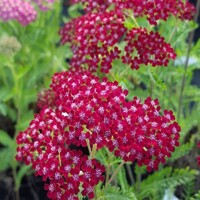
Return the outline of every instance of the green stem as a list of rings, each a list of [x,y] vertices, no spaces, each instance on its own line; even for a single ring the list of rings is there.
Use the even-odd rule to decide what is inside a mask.
[[[123,160],[114,172],[111,177],[107,182],[105,185],[105,188],[104,189],[113,181],[119,171],[123,166],[125,163]]]
[[[16,168],[14,165],[12,168],[12,172],[14,181],[15,187],[14,186],[16,200],[20,200],[19,189],[19,187],[17,183],[17,175]]]
[[[127,170],[129,178],[130,178],[130,185],[133,185],[135,181],[134,180],[133,174],[131,170],[131,166],[129,163],[128,165],[126,164],[125,166]]]
[[[170,42],[177,30],[177,23],[178,25],[177,20],[176,21],[174,27],[172,31],[168,40],[168,43],[170,43]]]
[[[137,28],[139,28],[140,27],[135,18],[133,14],[132,17],[132,18]]]
[[[96,158],[95,157],[95,156],[97,148],[97,144],[95,143],[92,148],[91,154],[90,155],[90,159]]]
[[[125,69],[125,70],[121,72],[119,76],[120,78],[127,73],[127,72],[130,68],[129,64]]]
[[[154,86],[156,82],[150,70],[150,66],[148,69],[148,73],[151,81],[150,82],[150,87],[149,94],[151,98],[153,94],[153,92]]]
[[[106,185],[109,179],[111,168],[112,164],[111,160],[112,162],[112,157],[111,153],[107,150],[108,160],[108,164],[106,168],[106,180],[105,185]]]
[[[90,156],[92,153],[92,149],[91,151],[90,143],[89,139],[86,139],[86,141],[88,149]]]
[[[133,11],[131,9],[130,14],[131,18],[135,24],[137,29],[138,28],[140,27],[139,24],[138,24],[136,19],[135,19]]]
[[[186,59],[184,67],[184,71],[181,84],[179,99],[177,119],[178,121],[180,120],[181,110],[182,110],[183,96],[185,85],[187,72],[189,59],[190,55],[191,47],[192,47],[192,43],[194,36],[194,30],[190,32],[189,37],[188,47],[187,52]],[[197,22],[197,19],[199,14],[200,4],[200,0],[197,0],[196,9],[197,11],[194,18],[194,21]]]
[[[138,170],[137,177],[137,192],[140,193],[141,187],[141,175],[140,170]],[[139,169],[140,169],[140,168],[139,167]]]

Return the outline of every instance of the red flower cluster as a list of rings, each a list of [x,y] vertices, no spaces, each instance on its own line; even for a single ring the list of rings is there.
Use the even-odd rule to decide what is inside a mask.
[[[115,11],[120,11],[120,12],[124,9],[128,9],[133,11],[135,17],[141,17],[146,16],[149,23],[153,25],[157,25],[157,21],[161,19],[163,20],[167,20],[167,18],[171,15],[175,16],[181,19],[182,20],[191,20],[194,15],[195,11],[195,9],[193,5],[186,1],[185,4],[183,1],[179,0],[148,0],[144,1],[140,0],[103,0],[71,0],[71,3],[77,3],[82,2],[84,6],[85,9],[84,9],[86,13],[97,12],[103,12],[113,5]]]
[[[61,39],[61,43],[70,42],[73,52],[73,56],[70,62],[70,65],[75,68],[79,68],[82,63],[82,66],[87,66],[90,71],[96,71],[99,65],[101,65],[101,71],[108,73],[112,65],[112,61],[117,58],[119,58],[120,51],[116,45],[124,34],[126,30],[123,24],[123,19],[122,15],[114,12],[107,12],[103,13],[98,13],[85,15],[74,20],[66,24],[60,31]]]
[[[24,26],[28,25],[30,23],[36,19],[37,15],[37,13],[33,6],[28,2],[27,1],[17,0],[1,0],[0,3],[0,20],[4,21],[15,20],[17,21]]]
[[[157,66],[167,66],[170,59],[175,59],[176,55],[173,49],[169,44],[165,42],[163,37],[162,37],[156,32],[151,31],[149,34],[145,28],[135,28],[129,31],[126,30],[123,23],[124,19],[122,14],[111,11],[112,12],[107,12],[88,14],[73,20],[65,25],[60,31],[61,39],[61,43],[63,44],[70,41],[73,52],[73,56],[70,63],[73,68],[86,67],[91,71],[96,71],[99,65],[101,67],[101,71],[107,74],[112,67],[113,60],[117,59],[121,59],[123,63],[129,64],[132,69],[138,69],[141,64]],[[119,41],[123,38],[126,31],[127,33],[125,39],[126,43],[125,48],[125,55],[120,51],[117,45]]]
[[[101,72],[108,73],[112,66],[113,59],[121,59],[123,63],[129,64],[132,69],[138,69],[141,64],[157,66],[167,66],[170,59],[174,59],[176,56],[170,44],[166,43],[163,38],[156,32],[151,31],[149,34],[145,28],[139,28],[128,31],[124,25],[127,13],[127,10],[129,14],[132,10],[135,17],[140,17],[147,16],[147,19],[151,25],[157,25],[157,21],[161,19],[166,20],[169,16],[173,15],[183,20],[186,19],[192,19],[196,9],[188,2],[184,3],[180,0],[175,1],[173,0],[153,0],[149,1],[133,0],[125,1],[113,0],[90,0],[88,1],[82,0],[86,14],[73,20],[65,25],[60,31],[61,39],[62,44],[69,42],[73,52],[73,56],[69,64],[74,68],[82,67],[88,69],[93,72],[100,68]],[[126,36],[126,41],[127,43],[125,48],[126,54],[122,56],[122,52],[119,50],[118,45]],[[71,3],[80,3],[80,1],[72,0]],[[135,48],[137,52],[133,51]]]
[[[146,165],[149,171],[158,168],[159,163],[164,163],[167,155],[169,158],[175,147],[179,145],[178,141],[179,137],[180,127],[175,121],[172,111],[165,110],[162,116],[158,100],[152,100],[149,96],[142,104],[136,96],[132,101],[128,102],[125,99],[128,92],[120,87],[117,82],[110,82],[105,78],[101,83],[98,78],[88,72],[79,73],[70,71],[55,74],[52,81],[51,88],[54,93],[55,103],[51,108],[43,108],[24,132],[20,132],[17,138],[18,145],[16,158],[20,161],[24,160],[26,164],[32,163],[37,175],[42,176],[44,181],[48,178],[51,182],[44,187],[48,190],[48,196],[52,199],[77,199],[80,183],[83,187],[82,194],[92,199],[94,195],[93,188],[98,182],[103,180],[104,167],[93,157],[84,155],[79,151],[70,149],[70,145],[88,147],[90,154],[93,148],[98,149],[105,147],[116,156],[120,157],[125,161],[136,161],[140,165]]]
[[[97,160],[89,158],[79,151],[69,149],[70,143],[68,139],[68,132],[72,130],[67,124],[66,115],[60,115],[51,109],[47,108],[41,111],[30,124],[30,126],[23,132],[19,133],[17,140],[18,145],[16,158],[19,162],[23,160],[27,165],[31,163],[37,175],[42,176],[43,181],[50,180],[50,183],[45,185],[45,189],[48,190],[48,197],[57,200],[65,200],[67,199],[78,200],[77,194],[79,193],[80,185],[84,189],[81,191],[84,196],[88,196],[91,200],[94,196],[94,186],[98,184],[99,182],[104,180],[102,173],[105,171],[104,167]]]
[[[125,63],[130,64],[132,69],[138,69],[140,64],[146,64],[144,65],[150,64],[153,66],[167,66],[169,61],[169,59],[175,59],[176,55],[173,49],[169,44],[165,42],[163,37],[162,37],[156,32],[151,31],[149,34],[146,29],[139,28],[135,28],[130,31],[126,34],[125,40],[127,43],[125,47],[125,52],[126,52],[125,56],[122,57],[123,63]],[[132,54],[134,50],[135,48],[137,51],[137,56],[133,57]]]
[[[26,26],[35,20],[37,16],[37,12],[35,8],[35,4],[36,5],[43,11],[46,11],[52,7],[54,2],[54,0],[27,0],[29,1],[23,0],[0,0],[0,20],[4,21],[15,20],[17,21],[24,26]]]

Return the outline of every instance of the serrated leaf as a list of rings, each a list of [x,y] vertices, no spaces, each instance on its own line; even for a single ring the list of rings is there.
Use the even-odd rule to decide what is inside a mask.
[[[122,191],[126,191],[128,188],[128,184],[126,176],[125,168],[124,167],[122,168],[121,169],[118,173],[117,176],[118,182]]]
[[[79,3],[77,4],[71,5],[68,10],[69,15],[71,18],[75,18],[81,15],[82,14],[78,11],[81,9],[82,9],[82,5]]]
[[[14,159],[15,151],[15,146],[11,146],[13,147],[9,147],[1,148],[0,153],[0,161],[1,159],[0,167],[0,171],[4,171],[8,169],[11,166],[16,165],[16,160]]]
[[[5,104],[1,102],[0,103],[0,114],[2,114],[4,116],[8,115],[7,114],[7,108],[6,104]]]
[[[101,200],[137,200],[136,196],[135,195],[132,191],[126,190],[128,191],[122,191],[117,187],[111,186],[109,185],[108,187],[99,198]]]
[[[170,188],[174,188],[179,185],[184,185],[194,179],[194,178],[198,173],[198,171],[192,169],[192,170],[188,168],[182,169],[176,169],[173,171],[171,167],[167,167],[153,174],[148,176],[148,178],[142,181],[141,186],[141,191],[138,195],[139,199],[143,199],[146,197],[153,196],[154,194],[158,194],[162,192],[167,188],[170,187]]]
[[[192,141],[193,142],[189,142],[185,144],[183,144],[176,148],[171,157],[172,158],[167,159],[172,162],[173,162],[178,159],[182,157],[183,156],[187,155],[192,149],[194,146],[194,142]]]
[[[22,66],[18,68],[17,77],[18,81],[20,79],[27,74],[28,70],[29,72],[31,68],[29,66],[23,67]]]
[[[13,139],[8,135],[8,133],[2,130],[0,130],[0,144],[3,144],[5,146],[13,146],[14,142],[15,143]]]
[[[132,19],[130,17],[125,19],[124,24],[125,28],[126,28],[130,30],[134,28],[135,26],[135,25]]]
[[[32,110],[30,110],[30,111],[26,113],[27,114],[23,116],[18,123],[16,127],[16,130],[19,131],[24,130],[29,124],[32,119],[33,119],[34,115]]]

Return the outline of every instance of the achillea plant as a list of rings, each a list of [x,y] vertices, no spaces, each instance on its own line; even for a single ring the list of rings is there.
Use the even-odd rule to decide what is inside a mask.
[[[100,68],[101,72],[108,73],[112,67],[112,62],[116,59],[120,59],[124,63],[128,64],[133,69],[139,69],[140,65],[167,66],[170,59],[175,59],[176,55],[173,49],[158,32],[148,30],[139,26],[136,21],[135,17],[147,16],[147,19],[151,25],[157,25],[158,20],[166,20],[171,14],[183,20],[190,19],[193,17],[195,10],[193,6],[188,3],[184,3],[181,1],[159,1],[161,0],[153,1],[136,1],[125,1],[124,2],[118,1],[97,1],[99,2],[82,1],[86,9],[86,14],[80,17],[76,18],[69,22],[60,30],[61,42],[63,44],[67,42],[70,43],[73,52],[73,56],[70,62],[72,68],[76,68],[83,67],[88,69],[93,72]],[[126,27],[125,22],[126,24],[127,15],[134,23],[133,27]],[[119,49],[119,43],[124,40],[126,43],[123,52]],[[105,10],[112,4],[115,7],[109,11]]]
[[[104,180],[103,175],[105,168],[95,158],[95,153],[101,149],[106,148],[117,157],[121,157],[124,163],[129,161],[133,162],[135,161],[140,165],[146,165],[148,171],[154,170],[158,169],[158,165],[165,162],[166,155],[168,158],[178,144],[180,128],[172,112],[165,110],[162,115],[159,104],[158,99],[152,100],[149,96],[143,103],[136,97],[128,103],[125,99],[128,91],[121,88],[117,82],[110,82],[105,79],[100,83],[99,78],[88,72],[71,72],[70,71],[55,74],[52,80],[51,89],[54,93],[54,100],[55,104],[50,107],[45,106],[30,124],[30,125],[24,132],[20,132],[17,138],[18,146],[16,160],[23,161],[27,164],[31,164],[36,171],[36,175],[42,176],[44,181],[50,179],[50,184],[45,186],[48,191],[48,196],[53,199],[69,199],[72,194],[75,200],[82,184],[82,196],[88,196],[91,200],[94,196],[94,187],[100,181]],[[89,151],[89,156],[83,155],[80,151],[71,149],[71,145],[77,147],[87,147]]]
[[[28,2],[20,0],[2,0],[0,3],[0,20],[6,21],[11,20],[15,20],[19,22],[21,24],[25,26],[36,19],[37,13],[33,6]]]
[[[82,3],[84,7],[84,11],[87,13],[96,12],[103,12],[107,10],[111,5],[114,6],[114,10],[118,12],[122,12],[122,10],[128,9],[132,10],[135,16],[136,17],[140,17],[145,16],[149,22],[149,23],[153,25],[157,25],[157,21],[161,19],[163,20],[167,20],[167,18],[171,15],[173,15],[183,20],[191,20],[194,14],[195,10],[195,9],[187,0],[184,4],[181,0],[166,0],[168,1],[160,0],[143,1],[137,0],[126,0],[122,1],[116,0],[96,0],[94,1],[90,0],[88,1],[84,0],[78,1],[80,0],[71,0],[72,4],[81,2]]]
[[[103,186],[97,189],[102,190],[110,184],[120,168],[126,163],[136,162],[139,166],[146,165],[147,171],[158,170],[159,164],[163,164],[179,144],[179,135],[181,128],[175,120],[175,116],[171,110],[162,110],[157,99],[147,98],[143,101],[138,97],[134,97],[130,102],[126,99],[128,91],[120,86],[117,81],[110,82],[106,77],[101,79],[92,73],[100,70],[104,73],[109,73],[115,59],[120,59],[124,65],[128,65],[133,69],[137,69],[142,65],[167,66],[170,59],[175,59],[176,53],[172,47],[158,32],[139,26],[136,20],[137,17],[146,16],[148,23],[154,26],[158,24],[160,20],[166,20],[171,14],[183,20],[191,19],[194,13],[194,9],[190,4],[179,1],[164,1],[160,0],[150,1],[116,1],[82,1],[85,9],[85,15],[74,19],[63,27],[60,31],[62,45],[69,42],[73,52],[73,56],[70,62],[70,69],[66,72],[62,72],[54,74],[50,88],[38,94],[38,106],[40,110],[35,116],[26,130],[19,133],[16,140],[18,145],[16,159],[20,161],[24,161],[27,165],[31,164],[37,175],[41,176],[44,182],[48,181],[45,185],[45,189],[48,190],[48,197],[52,199],[59,199],[78,200],[80,195],[92,199],[101,198],[95,189],[101,182]],[[110,166],[98,160],[97,153],[105,150],[107,159],[110,156],[120,160],[119,168],[111,175],[109,171]],[[133,27],[128,27],[124,24],[129,16],[134,22]],[[125,49],[120,49],[119,44],[123,40]],[[89,153],[81,152],[84,147]]]
[[[34,6],[36,5],[43,11],[45,11],[49,9],[54,2],[54,0],[33,0],[29,1],[25,0],[1,0],[0,3],[0,20],[4,21],[15,20],[17,21],[24,26],[25,26],[34,21],[36,21],[35,20],[37,16],[37,12]]]

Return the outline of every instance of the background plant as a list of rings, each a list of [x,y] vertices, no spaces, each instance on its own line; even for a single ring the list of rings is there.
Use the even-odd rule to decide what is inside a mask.
[[[15,139],[18,131],[24,129],[32,118],[36,109],[35,103],[38,91],[49,84],[49,79],[53,73],[64,68],[65,51],[56,45],[59,41],[57,33],[59,29],[61,6],[60,2],[56,4],[54,4],[54,9],[48,11],[44,13],[38,11],[37,18],[34,22],[27,26],[23,26],[15,21],[10,21],[6,23],[1,22],[0,29],[0,66],[1,70],[0,77],[0,86],[1,84],[0,96],[1,130],[0,143],[2,144],[0,153],[1,163],[0,171],[4,171],[12,167],[13,176],[15,181],[15,191],[18,193],[22,178],[31,168],[17,163],[14,157],[16,153],[16,144]],[[50,29],[52,25],[55,29]]]
[[[179,122],[182,128],[181,139],[181,145],[177,148],[175,152],[168,162],[173,162],[182,156],[184,156],[193,148],[195,143],[194,137],[188,139],[188,132],[192,130],[191,126],[198,129],[199,117],[198,112],[199,108],[198,103],[198,99],[199,88],[191,86],[192,72],[198,68],[199,58],[196,56],[199,48],[198,42],[190,51],[190,55],[192,59],[188,63],[187,74],[182,65],[186,62],[187,54],[187,43],[185,42],[189,31],[194,29],[197,26],[191,22],[182,22],[170,16],[167,22],[159,22],[159,26],[155,26],[165,38],[165,40],[171,43],[173,47],[176,47],[178,58],[175,62],[170,62],[168,68],[153,68],[149,66],[141,66],[137,72],[131,70],[128,65],[125,70],[120,66],[124,65],[118,58],[109,64],[101,57],[104,64],[109,66],[110,72],[107,76],[109,80],[116,80],[125,88],[129,89],[129,94],[127,97],[130,101],[133,96],[138,96],[144,99],[149,95],[153,98],[158,98],[162,107],[173,110],[179,117]],[[32,106],[36,99],[37,93],[39,89],[49,84],[49,79],[53,73],[63,69],[62,61],[65,56],[66,50],[66,46],[57,48],[55,44],[58,42],[57,29],[53,34],[51,26],[38,25],[49,15],[44,15],[42,19],[35,22],[36,26],[31,28],[32,24],[24,28],[30,31],[23,32],[22,27],[15,23],[4,24],[2,35],[4,40],[8,34],[4,31],[8,29],[8,33],[13,33],[14,29],[19,31],[15,46],[9,51],[12,54],[18,51],[14,56],[14,61],[3,56],[1,59],[6,66],[2,67],[5,71],[2,77],[2,82],[5,87],[2,87],[2,98],[1,109],[3,114],[9,116],[15,124],[17,120],[16,133],[25,128],[33,117],[33,111]],[[147,198],[154,199],[161,199],[166,189],[170,187],[173,192],[178,185],[184,185],[184,190],[185,198],[188,200],[193,193],[194,182],[197,171],[188,168],[180,170],[176,170],[172,167],[160,167],[158,172],[156,172],[146,178],[142,178],[146,173],[144,169],[136,167],[134,176],[130,170],[130,165],[125,167],[117,171],[117,175],[112,181],[112,187],[109,183],[105,190],[101,190],[101,184],[97,186],[97,195],[102,199],[143,199]],[[108,157],[107,152],[103,151],[97,151],[97,159],[110,170],[110,174],[114,173],[121,161],[113,156]],[[142,16],[137,19],[137,24],[134,17],[128,15],[125,21],[126,28],[133,29],[139,24],[148,29],[155,29],[146,23],[146,19]],[[14,146],[10,139],[5,132],[2,132],[2,138],[7,138],[6,141],[1,143],[8,148],[12,147],[12,158],[15,153]],[[44,32],[40,29],[36,40],[31,40],[34,48],[23,48],[27,37],[27,46],[30,46],[30,38],[36,37],[34,33],[39,27],[46,28]],[[72,17],[76,17],[81,14],[76,10],[82,6],[80,4],[70,7],[69,13]],[[180,79],[185,76],[184,93],[180,94],[179,88],[181,88]],[[130,179],[134,182],[134,187],[129,185],[126,180],[126,173],[129,172]],[[122,42],[116,45],[118,49],[123,52],[124,45]],[[180,103],[176,100],[180,97],[185,100]],[[31,65],[31,69],[24,69],[26,65]],[[57,27],[59,24],[59,17],[55,23]],[[104,75],[97,71],[97,75],[101,77]],[[191,108],[191,101],[195,102],[192,110]],[[15,75],[22,69],[21,75]],[[49,73],[49,67],[54,66]],[[15,91],[12,97],[10,91]],[[21,170],[22,175],[27,170]],[[161,185],[158,190],[156,190],[157,185]],[[27,35],[32,32],[32,37]],[[10,72],[14,73],[10,78]],[[30,56],[26,57],[27,51]],[[39,72],[38,65],[41,66]],[[31,113],[24,115],[21,113]],[[12,165],[8,159],[8,164]],[[2,52],[6,53],[5,48]],[[120,183],[117,187],[116,182]],[[15,66],[13,72],[13,67],[9,66]],[[22,65],[23,61],[26,64]],[[18,174],[21,174],[19,169]]]

